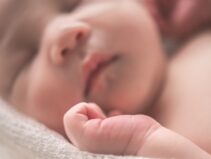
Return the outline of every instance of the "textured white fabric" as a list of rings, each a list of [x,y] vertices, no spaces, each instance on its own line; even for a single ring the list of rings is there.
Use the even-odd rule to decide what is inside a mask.
[[[68,142],[60,135],[41,124],[29,118],[18,112],[2,100],[0,98],[0,159],[144,159],[141,157],[122,157],[107,155],[98,155],[80,151],[74,147]]]

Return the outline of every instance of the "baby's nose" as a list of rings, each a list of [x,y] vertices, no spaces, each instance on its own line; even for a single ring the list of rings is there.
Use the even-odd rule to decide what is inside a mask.
[[[46,42],[45,44],[49,53],[49,56],[51,60],[54,64],[60,64],[64,63],[68,56],[74,52],[77,52],[77,48],[78,49],[84,45],[86,40],[87,40],[91,32],[91,27],[86,23],[80,21],[76,21],[70,20],[72,21],[64,20],[59,20],[55,22],[54,22],[47,28],[44,40]]]

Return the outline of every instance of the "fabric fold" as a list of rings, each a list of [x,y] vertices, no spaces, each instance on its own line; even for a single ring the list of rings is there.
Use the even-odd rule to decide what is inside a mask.
[[[80,151],[72,145],[64,138],[59,134],[49,129],[42,124],[20,113],[10,106],[0,98],[0,153],[1,159],[144,159],[141,157],[133,157],[127,156],[126,157],[107,155],[103,155],[93,154],[85,152]]]

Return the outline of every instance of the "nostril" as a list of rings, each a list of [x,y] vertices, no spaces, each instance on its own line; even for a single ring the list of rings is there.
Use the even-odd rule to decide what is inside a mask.
[[[70,51],[70,49],[68,48],[64,48],[61,52],[62,57],[65,57]]]
[[[85,29],[86,30],[77,30],[79,31],[75,32],[74,39],[76,46],[80,45],[87,41],[90,35],[90,34],[89,30]]]
[[[51,60],[54,64],[64,64],[64,62],[68,61],[69,57],[72,56],[73,53],[77,53],[79,55],[78,53],[83,54],[81,53],[81,49],[86,45],[86,41],[88,41],[91,32],[91,28],[88,24],[81,22],[76,21],[72,21],[68,19],[63,20],[55,21],[57,22],[53,23],[47,33],[47,38],[46,38],[49,42],[49,49]]]
[[[64,47],[66,46],[61,47],[63,46],[55,46],[51,49],[51,53],[49,54],[50,56],[51,62],[58,65],[64,64],[64,63],[67,59],[69,56],[69,55],[73,54],[70,52],[72,52],[71,48],[67,47],[69,46]]]
[[[84,38],[82,37],[84,36],[82,32],[79,32],[76,36],[76,40],[79,41]]]

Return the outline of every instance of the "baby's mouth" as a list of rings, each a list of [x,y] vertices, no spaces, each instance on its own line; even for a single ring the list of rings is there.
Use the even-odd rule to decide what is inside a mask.
[[[118,56],[116,55],[111,56],[111,55],[102,56],[99,54],[95,55],[97,56],[94,55],[89,58],[89,59],[84,62],[84,74],[85,84],[84,93],[84,97],[88,97],[94,85],[96,80],[103,71],[116,61],[118,58]]]

